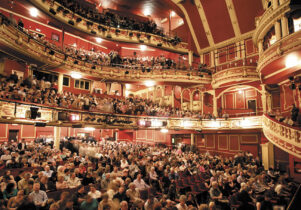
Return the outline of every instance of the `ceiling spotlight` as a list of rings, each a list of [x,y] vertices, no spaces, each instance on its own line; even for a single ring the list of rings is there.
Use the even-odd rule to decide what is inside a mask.
[[[151,80],[148,80],[144,82],[145,86],[149,87],[153,87],[155,84],[155,82]]]
[[[102,39],[98,37],[97,36],[96,41],[97,43],[101,43],[102,41]]]
[[[81,79],[82,77],[82,75],[78,73],[75,72],[71,74],[71,77],[75,79]]]
[[[38,10],[37,9],[33,7],[33,8],[30,9],[30,15],[33,17],[37,17],[38,15]]]
[[[173,11],[171,11],[170,15],[171,13],[171,17],[173,17],[177,14]]]
[[[151,14],[151,9],[149,8],[145,8],[143,12],[144,16],[150,16]]]

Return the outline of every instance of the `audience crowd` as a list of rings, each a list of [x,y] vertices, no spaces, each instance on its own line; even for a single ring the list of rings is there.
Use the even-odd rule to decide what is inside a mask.
[[[88,94],[82,94],[76,95],[70,92],[66,92],[58,93],[54,83],[44,80],[38,80],[34,77],[29,77],[25,79],[19,79],[15,73],[7,77],[0,75],[0,98],[15,100],[39,104],[49,106],[73,109],[95,111],[108,113],[132,115],[140,115],[172,117],[191,117],[200,118],[201,116],[199,112],[185,111],[167,106],[161,106],[150,100],[131,96],[127,98],[120,97],[116,98],[107,96],[105,97],[96,97],[96,95]]]
[[[64,7],[69,9],[76,14],[80,15],[80,16],[92,21],[106,26],[123,29],[132,30],[153,34],[165,37],[163,30],[158,28],[156,23],[150,19],[144,21],[137,18],[127,16],[118,14],[112,11],[104,10],[100,13],[95,7],[89,7],[81,1],[61,0],[54,0],[57,2],[64,6]],[[59,11],[63,11],[65,14],[69,11],[62,9],[64,8],[59,8]],[[178,42],[182,42],[177,36],[174,38]],[[82,21],[79,18],[78,21]],[[91,21],[90,25],[93,24]]]
[[[1,209],[49,209],[53,210],[64,209],[98,210],[107,209],[143,209],[147,210],[172,209],[229,209],[234,206],[240,209],[272,209],[275,204],[286,206],[296,190],[296,186],[288,176],[272,170],[264,171],[258,158],[253,158],[252,154],[245,152],[240,152],[233,157],[223,157],[206,153],[193,152],[184,147],[173,148],[117,142],[104,141],[92,143],[72,138],[61,142],[60,150],[54,149],[50,146],[36,143],[25,143],[22,139],[21,143],[5,143],[0,146],[0,164],[2,175],[0,179],[1,192],[0,190]],[[16,168],[22,169],[15,172]]]

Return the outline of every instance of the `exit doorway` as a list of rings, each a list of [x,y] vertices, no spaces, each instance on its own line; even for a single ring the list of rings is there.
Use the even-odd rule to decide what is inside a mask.
[[[249,109],[253,110],[251,111],[254,112],[256,116],[257,113],[256,100],[248,100],[248,109]]]
[[[15,142],[19,141],[18,140],[19,130],[9,130],[9,138],[10,142],[11,140]]]

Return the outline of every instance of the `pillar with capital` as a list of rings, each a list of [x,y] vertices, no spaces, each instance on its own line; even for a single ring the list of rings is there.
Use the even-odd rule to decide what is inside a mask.
[[[192,66],[193,60],[193,51],[190,50],[188,53],[188,58],[189,66]]]
[[[204,92],[201,92],[201,113],[203,116],[204,112],[204,110],[203,112],[204,108]]]
[[[288,25],[288,20],[286,16],[282,16],[284,17],[281,17],[281,23],[282,37],[284,37],[288,35],[289,34]]]
[[[280,40],[281,38],[281,29],[280,22],[277,20],[275,23],[274,28],[275,26],[275,31],[276,41]]]
[[[261,87],[261,94],[262,102],[263,112],[264,114],[267,113],[268,109],[268,104],[267,100],[268,94],[267,92],[264,84],[262,84]]]
[[[58,150],[60,149],[60,138],[61,128],[56,126],[54,128],[54,148]]]
[[[194,145],[195,145],[195,137],[194,133],[191,133],[191,146]]]
[[[213,115],[216,117],[218,117],[217,100],[216,94],[214,89],[213,96]]]
[[[263,40],[259,40],[258,43],[258,47],[259,55],[263,53]]]
[[[58,78],[58,85],[57,83],[58,87],[58,93],[62,93],[63,91],[63,74],[61,73],[59,73]]]

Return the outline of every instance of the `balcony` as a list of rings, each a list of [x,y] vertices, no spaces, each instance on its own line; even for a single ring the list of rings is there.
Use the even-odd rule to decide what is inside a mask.
[[[65,108],[53,107],[43,105],[10,100],[0,99],[0,123],[12,123],[27,124],[44,123],[48,126],[52,126],[69,127],[73,125],[90,126],[97,128],[111,128],[134,129],[160,129],[165,126],[167,129],[184,130],[229,130],[252,129],[261,129],[261,116],[235,118],[210,120],[200,120],[197,118],[186,118],[164,117],[147,116],[127,115],[114,114],[110,113],[105,113],[97,111],[91,111],[75,110]],[[36,119],[31,119],[28,117],[28,113],[31,107],[37,107],[40,114]],[[59,116],[69,116],[63,119]]]
[[[256,70],[256,66],[252,65],[254,66],[249,66],[231,67],[225,70],[219,71],[212,76],[212,87],[215,89],[227,84],[238,82],[247,81],[258,81],[259,79],[259,75],[257,71]]]
[[[30,0],[30,2],[51,16],[55,18],[61,22],[71,26],[76,29],[94,36],[100,37],[104,39],[109,39],[115,41],[140,44],[143,43],[146,45],[159,48],[170,51],[180,53],[188,53],[188,44],[183,42],[176,45],[171,44],[166,37],[162,37],[157,35],[146,33],[138,31],[128,30],[110,27],[101,24],[95,23],[91,26],[86,23],[91,21],[79,15],[74,13],[57,2],[56,1],[34,0]],[[59,7],[64,9],[57,13]],[[67,15],[62,11],[68,11]],[[82,21],[77,22],[78,18]],[[55,15],[51,11],[55,11]]]
[[[299,31],[285,37],[280,40],[276,42],[262,53],[259,58],[257,70],[263,74],[263,76],[273,73],[273,71],[285,68],[285,63],[284,59],[286,55],[292,52],[294,52],[301,51],[301,31]],[[277,66],[281,65],[280,67],[276,68],[275,67],[276,64]]]
[[[53,47],[45,44],[45,41],[35,39],[24,31],[21,30],[11,25],[2,24],[0,27],[0,45],[4,51],[15,56],[24,58],[25,60],[32,61],[41,65],[47,66],[48,69],[53,69],[60,68],[74,72],[80,72],[89,76],[93,76],[95,78],[99,78],[111,81],[139,81],[151,78],[158,81],[167,82],[185,83],[186,82],[200,84],[211,84],[211,76],[207,75],[203,77],[199,77],[197,72],[183,70],[173,69],[153,70],[149,72],[143,72],[139,69],[127,69],[120,66],[114,66],[116,67],[101,65],[95,65],[91,63],[82,61],[70,56],[66,56],[62,50],[57,47]]]
[[[289,7],[290,1],[291,0],[284,0],[282,4],[280,5],[275,9],[273,7],[269,7],[264,13],[263,15],[256,19],[256,28],[253,35],[253,42],[257,45],[259,41],[259,40],[263,40],[264,37],[270,29],[271,28],[274,26],[275,22],[279,19],[286,13],[290,11],[290,5]]]
[[[272,118],[268,116],[264,115],[262,118],[262,127],[264,135],[266,136],[268,140],[278,147],[287,152],[299,158],[301,158],[301,131],[300,129],[283,124]]]

